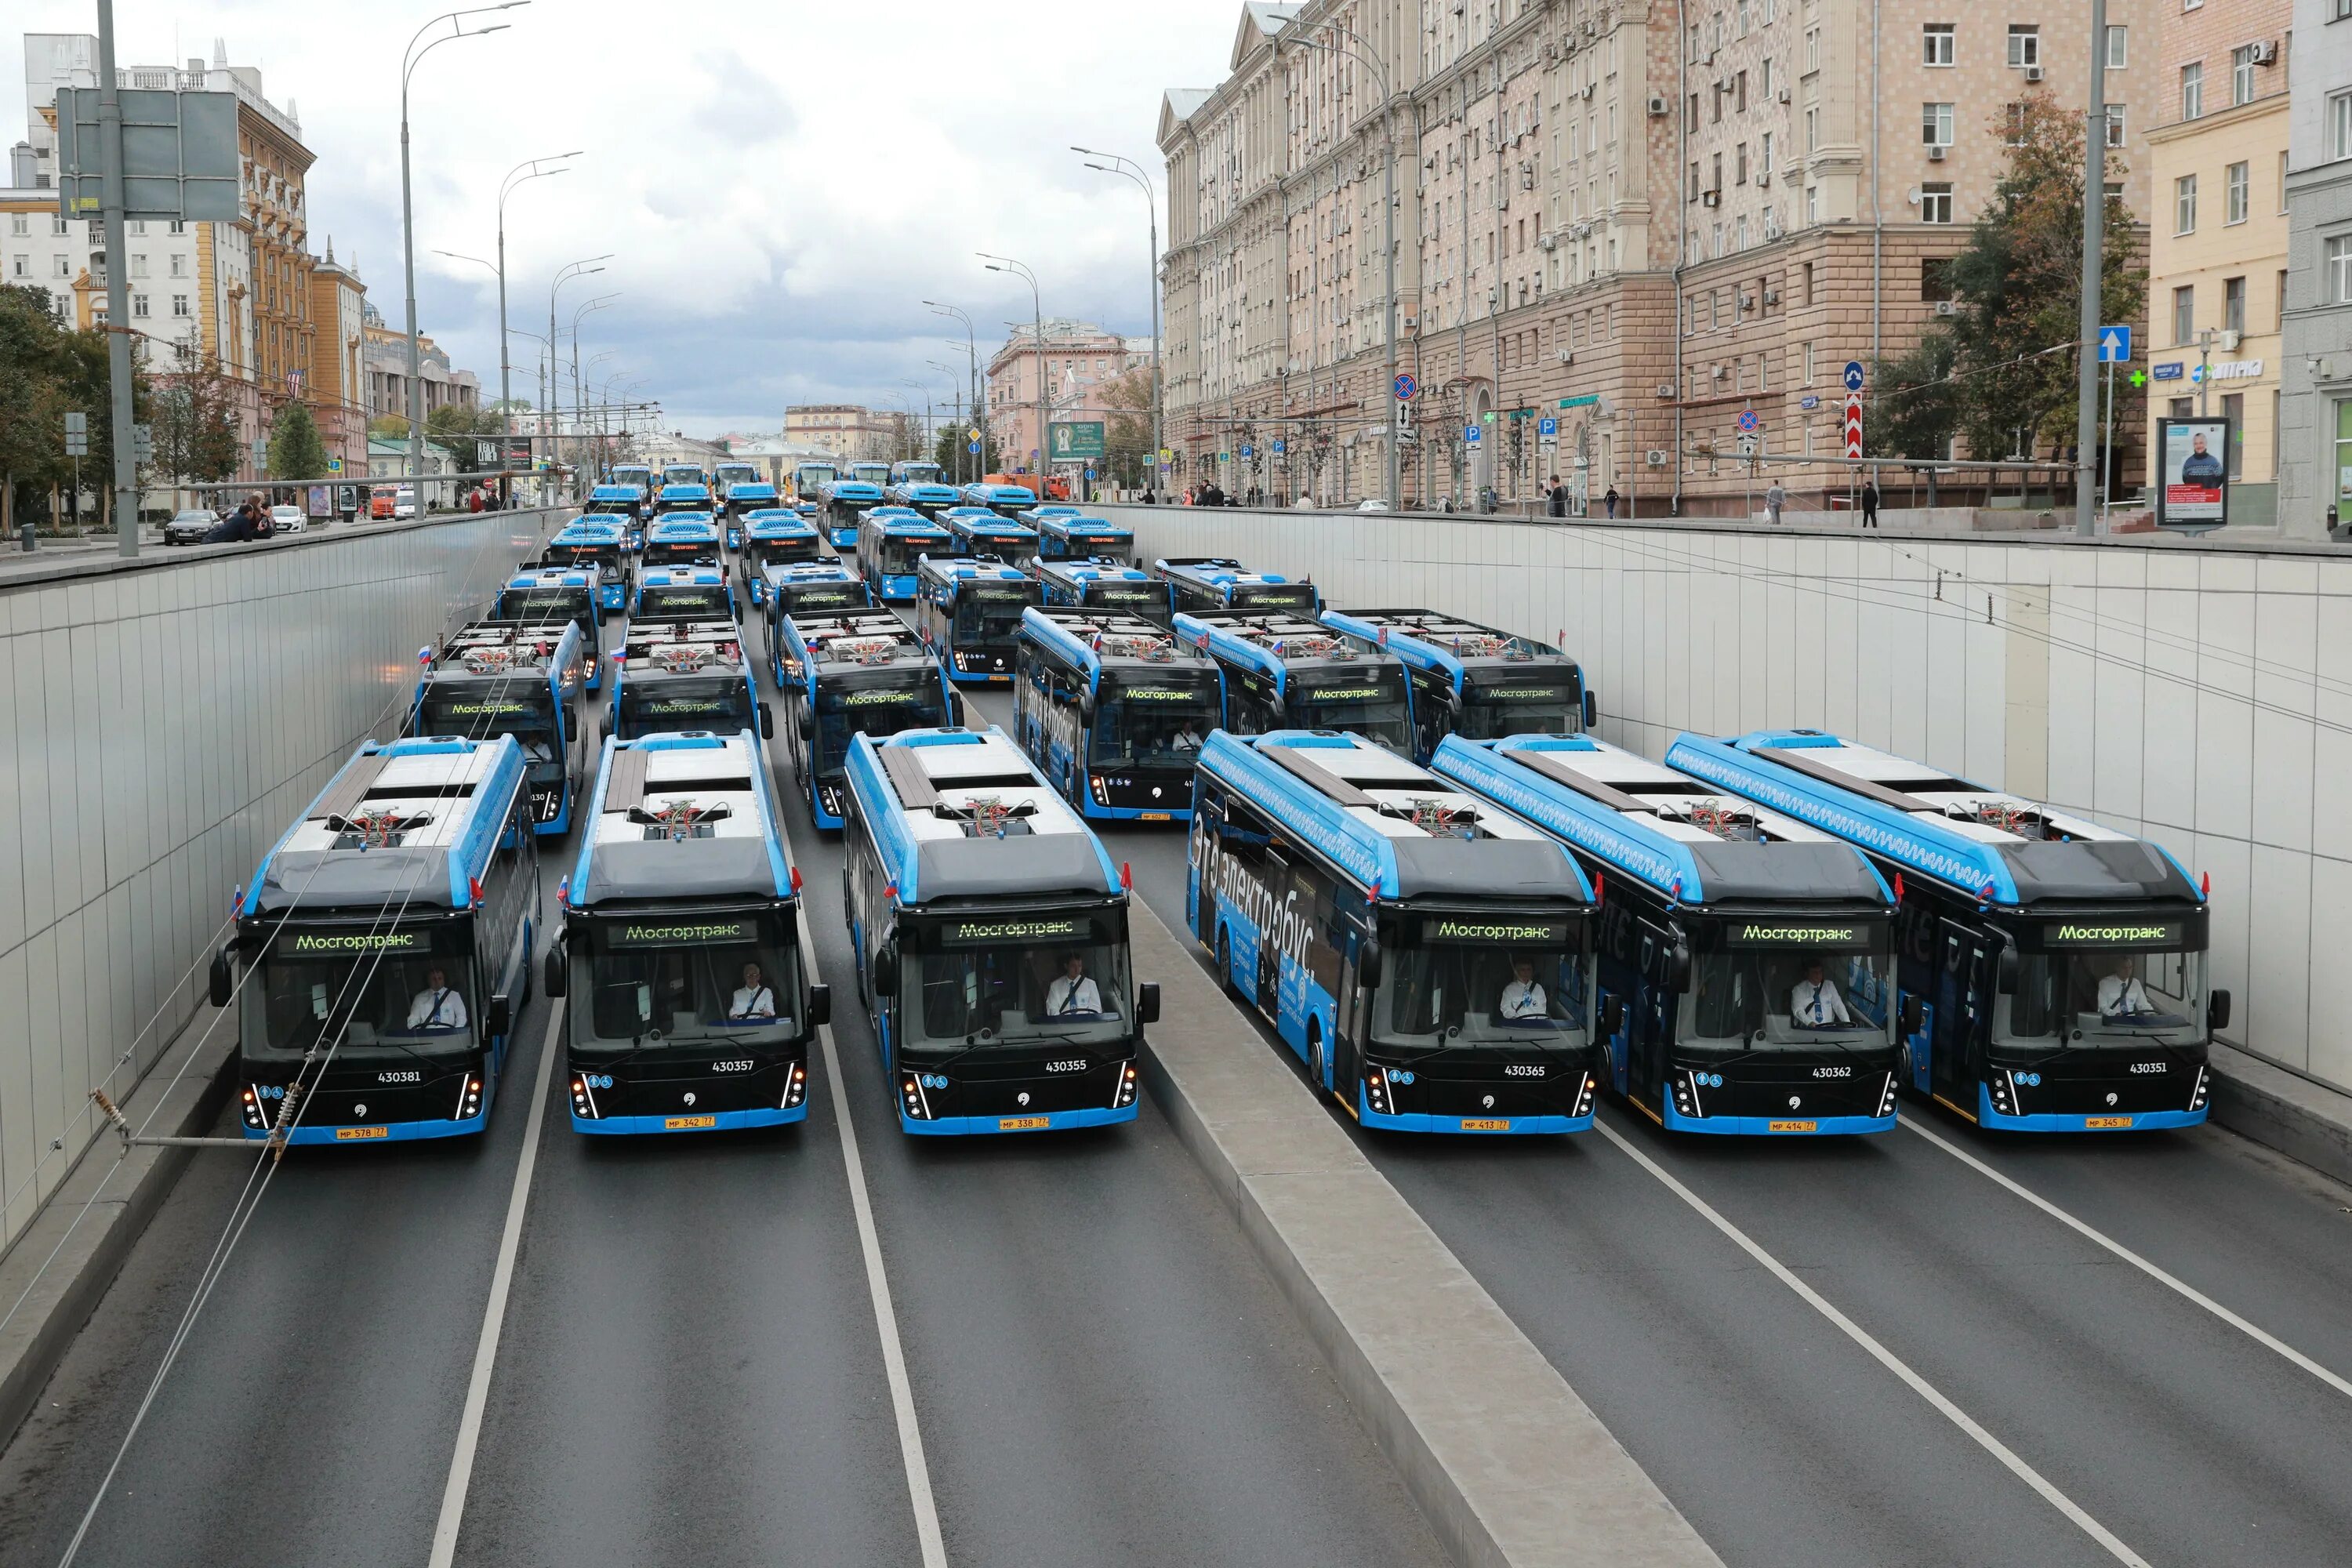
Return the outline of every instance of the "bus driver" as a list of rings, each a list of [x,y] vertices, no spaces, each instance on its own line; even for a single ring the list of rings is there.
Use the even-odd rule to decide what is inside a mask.
[[[741,972],[741,985],[734,991],[730,999],[727,1016],[730,1021],[775,1018],[776,1014],[774,992],[772,987],[763,983],[761,966],[756,963],[745,963]]]
[[[1840,1026],[1852,1026],[1853,1023],[1833,982],[1826,980],[1823,961],[1813,957],[1805,963],[1804,978],[1791,990],[1790,1016],[1795,1026],[1814,1029]]]
[[[1072,951],[1064,959],[1064,974],[1047,986],[1046,1011],[1049,1016],[1068,1014],[1100,1014],[1102,1005],[1098,989],[1094,980],[1084,973],[1084,956]]]
[[[1524,956],[1513,959],[1514,979],[1504,987],[1497,1011],[1501,1018],[1507,1021],[1544,1019],[1548,1015],[1548,997],[1545,989],[1535,978],[1535,965]]]
[[[429,967],[426,973],[427,984],[413,1000],[407,1017],[407,1029],[418,1032],[456,1032],[467,1027],[468,1020],[463,998],[446,984],[446,972],[439,965]]]
[[[2150,1015],[2155,1013],[2141,982],[2135,977],[2136,962],[2132,956],[2126,955],[2119,960],[2114,973],[2101,979],[2098,984],[2097,997],[2099,1016],[2105,1020],[2125,1020]]]

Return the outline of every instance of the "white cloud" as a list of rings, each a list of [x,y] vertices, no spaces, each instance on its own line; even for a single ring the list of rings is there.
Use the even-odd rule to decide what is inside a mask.
[[[961,304],[978,323],[982,351],[1032,308],[1024,284],[982,269],[976,249],[1018,256],[1038,273],[1047,310],[1140,334],[1150,324],[1144,198],[1129,182],[1085,169],[1071,142],[1122,152],[1160,174],[1154,134],[1161,89],[1222,79],[1240,0],[907,0],[814,5],[804,0],[541,0],[497,16],[509,31],[434,47],[410,93],[422,325],[494,390],[499,363],[495,285],[486,270],[430,254],[436,248],[491,257],[499,181],[520,159],[583,148],[575,172],[522,185],[507,203],[509,322],[544,334],[550,276],[567,259],[614,251],[604,274],[563,286],[558,323],[596,293],[622,290],[613,306],[583,321],[583,353],[615,351],[599,375],[628,372],[687,429],[775,428],[789,401],[877,401],[909,378],[950,391],[925,360],[961,363],[939,340],[961,330],[919,305],[927,296]],[[397,63],[404,45],[436,7],[290,0],[122,1],[116,6],[121,65],[210,58],[218,37],[235,63],[260,66],[272,101],[295,100],[315,163],[309,180],[312,247],[358,262],[375,306],[402,323]],[[88,0],[19,0],[22,31],[83,32],[92,26]],[[537,343],[512,338],[517,393],[530,395]],[[6,125],[23,123],[21,89],[0,84]]]

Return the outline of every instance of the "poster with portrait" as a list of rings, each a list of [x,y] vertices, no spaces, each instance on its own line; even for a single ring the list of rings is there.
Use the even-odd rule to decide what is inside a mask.
[[[2160,417],[2158,422],[2158,481],[2156,489],[2158,525],[2201,531],[2223,526],[2227,522],[2228,460],[2231,425],[2225,417]]]

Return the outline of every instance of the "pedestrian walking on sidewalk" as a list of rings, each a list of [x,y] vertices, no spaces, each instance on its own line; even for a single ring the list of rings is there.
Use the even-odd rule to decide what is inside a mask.
[[[1864,527],[1874,529],[1879,527],[1878,514],[1880,496],[1873,476],[1866,479],[1861,495]]]
[[[1776,527],[1781,523],[1786,494],[1784,488],[1776,480],[1768,488],[1764,498],[1769,521]]]

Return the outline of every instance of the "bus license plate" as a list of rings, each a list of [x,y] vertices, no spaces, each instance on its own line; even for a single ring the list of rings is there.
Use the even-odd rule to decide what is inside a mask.
[[[1465,1119],[1460,1121],[1460,1130],[1466,1131],[1507,1131],[1511,1124],[1507,1119]]]
[[[1139,813],[1139,820],[1149,822],[1164,822],[1171,820],[1171,814],[1164,812],[1147,812]]]
[[[2089,1130],[2128,1130],[2134,1126],[2135,1118],[2127,1116],[2116,1117],[2087,1117],[2084,1125]]]
[[[1773,1120],[1769,1124],[1769,1131],[1773,1133],[1792,1132],[1812,1132],[1817,1131],[1817,1121],[1810,1120]]]
[[[665,1130],[684,1130],[714,1129],[716,1125],[716,1115],[667,1117],[664,1122]]]
[[[1050,1127],[1050,1118],[1044,1116],[1002,1117],[999,1121],[999,1131],[1042,1130]]]
[[[336,1141],[352,1141],[389,1139],[389,1126],[340,1128],[335,1130]]]

